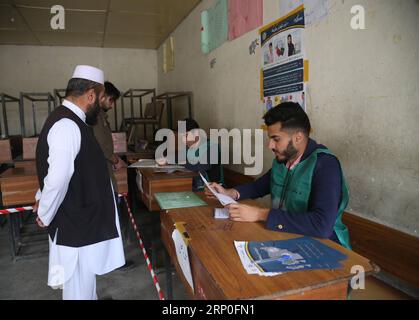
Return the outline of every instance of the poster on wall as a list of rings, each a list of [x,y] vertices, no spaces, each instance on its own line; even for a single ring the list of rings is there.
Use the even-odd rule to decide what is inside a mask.
[[[263,0],[229,0],[228,7],[229,29],[229,40],[231,41],[241,36],[250,31],[263,25]]]
[[[304,12],[304,6],[300,6],[285,16],[266,26],[260,29],[261,42],[262,46],[262,77],[261,96],[264,101],[266,111],[279,104],[286,101],[298,102],[305,109],[305,82],[307,73],[304,60],[304,51],[303,32],[305,27]]]
[[[201,12],[201,49],[204,54],[207,54],[221,46],[225,42],[228,40],[228,0],[218,0],[213,7],[210,8]]]

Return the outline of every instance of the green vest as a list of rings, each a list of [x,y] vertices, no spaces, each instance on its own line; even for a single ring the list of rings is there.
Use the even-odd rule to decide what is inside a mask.
[[[271,174],[271,186],[272,208],[276,209],[281,208],[290,213],[298,214],[307,212],[308,208],[309,197],[311,192],[312,177],[316,165],[318,153],[324,153],[334,155],[327,149],[317,149],[306,159],[295,166],[292,170],[288,170],[285,165],[274,159]],[[342,198],[338,209],[338,213],[334,228],[334,230],[341,244],[346,248],[351,249],[349,238],[349,231],[342,221],[342,215],[344,210],[347,206],[349,201],[349,191],[343,173],[342,174]]]

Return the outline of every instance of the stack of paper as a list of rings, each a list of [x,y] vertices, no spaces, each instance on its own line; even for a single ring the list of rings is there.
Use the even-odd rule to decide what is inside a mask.
[[[274,276],[286,272],[304,270],[329,269],[337,269],[342,267],[340,261],[347,259],[346,255],[310,237],[301,237],[293,239],[259,242],[253,242],[235,241],[235,246],[244,267],[249,274],[256,274],[264,276]]]

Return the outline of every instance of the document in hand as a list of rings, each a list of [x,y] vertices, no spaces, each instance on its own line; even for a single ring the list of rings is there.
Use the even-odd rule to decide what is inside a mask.
[[[212,188],[208,182],[201,173],[199,173],[202,180],[205,184],[207,187],[219,201],[223,206],[229,205],[229,204],[233,203],[237,203],[235,200],[228,196],[217,192],[214,188]]]

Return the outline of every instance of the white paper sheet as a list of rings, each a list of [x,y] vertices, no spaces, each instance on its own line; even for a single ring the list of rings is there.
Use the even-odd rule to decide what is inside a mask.
[[[205,184],[208,188],[219,201],[223,206],[229,205],[229,204],[233,203],[237,203],[235,200],[230,197],[217,192],[216,191],[215,189],[210,186],[208,182],[201,173],[199,173],[201,178]]]
[[[217,219],[229,219],[229,210],[226,208],[215,208],[214,211],[214,218]]]
[[[177,229],[175,229],[172,234],[172,238],[174,242],[176,250],[177,259],[180,266],[182,270],[184,276],[188,282],[194,293],[194,291],[193,281],[192,277],[189,259],[188,252],[188,248],[186,244],[183,239],[182,235],[180,233]]]

